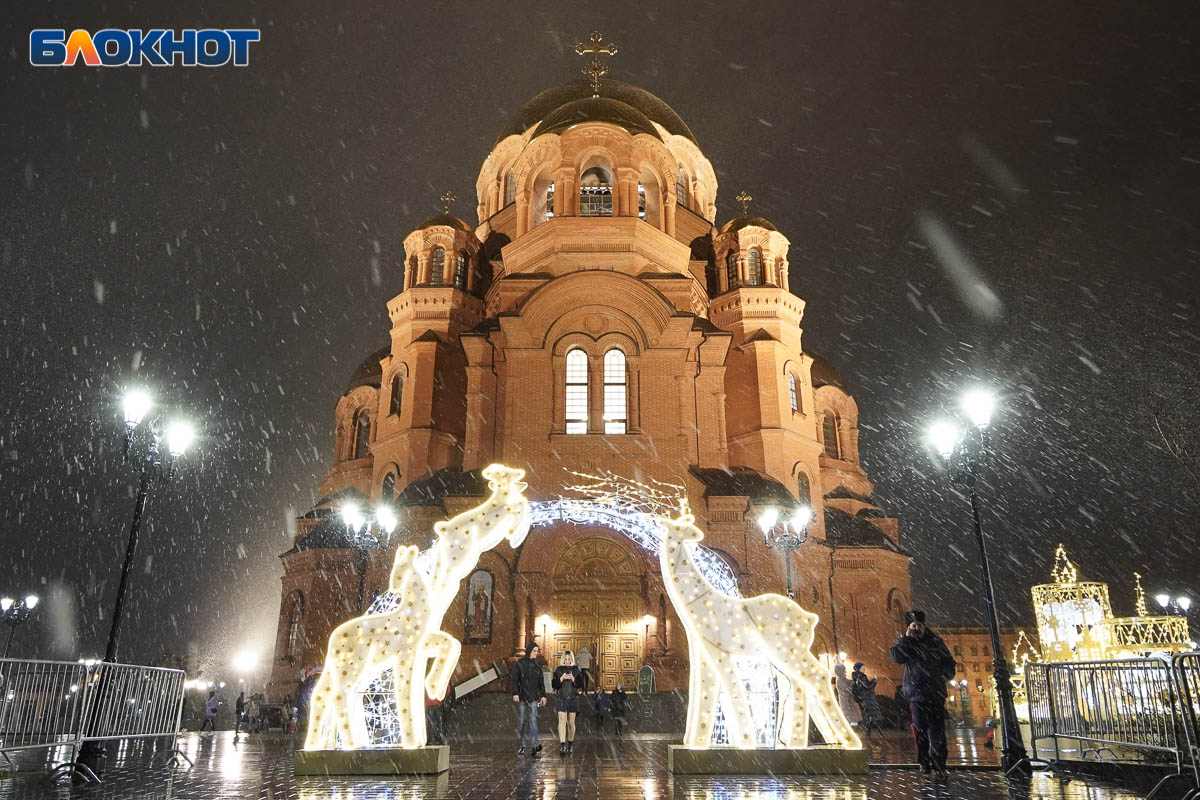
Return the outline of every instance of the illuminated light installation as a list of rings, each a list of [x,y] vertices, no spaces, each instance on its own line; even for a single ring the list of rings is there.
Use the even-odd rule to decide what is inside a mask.
[[[1077,660],[1081,657],[1103,658],[1102,644],[1094,641],[1090,633],[1092,628],[1112,616],[1107,584],[1096,582],[1079,582],[1076,568],[1068,558],[1064,547],[1060,544],[1056,550],[1054,567],[1052,573],[1053,583],[1033,586],[1031,590],[1043,657],[1047,662]]]
[[[722,715],[729,745],[741,749],[755,749],[763,744],[756,732],[764,721],[757,718],[744,680],[746,668],[782,674],[789,684],[780,727],[768,744],[797,749],[807,747],[810,715],[827,743],[856,751],[863,747],[835,699],[829,669],[810,652],[818,617],[782,595],[768,594],[745,598],[725,593],[707,579],[695,556],[704,535],[684,505],[676,519],[658,518],[664,537],[659,552],[663,579],[669,596],[688,636],[690,671],[688,714],[683,745],[695,749],[708,749]]]
[[[524,471],[493,464],[482,471],[492,493],[481,505],[434,525],[437,540],[423,553],[413,546],[398,547],[390,578],[390,593],[372,605],[366,614],[339,625],[331,634],[323,672],[314,689],[305,750],[350,750],[382,745],[414,749],[426,745],[424,697],[443,698],[461,650],[461,642],[439,628],[464,579],[474,569],[483,553],[506,541],[514,548],[522,543],[529,530],[531,515],[525,494]],[[384,730],[384,737],[376,741],[372,731]],[[380,695],[388,690],[392,698],[380,701]]]

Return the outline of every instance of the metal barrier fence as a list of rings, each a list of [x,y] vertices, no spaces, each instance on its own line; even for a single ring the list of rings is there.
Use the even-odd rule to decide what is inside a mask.
[[[185,676],[184,671],[119,664],[0,659],[0,755],[10,761],[10,753],[40,748],[65,748],[70,758],[54,766],[50,775],[77,773],[94,782],[99,780],[89,767],[78,760],[84,743],[116,739],[170,737],[172,759],[186,757],[175,748],[182,715]]]
[[[1060,740],[1071,740],[1080,743],[1080,759],[1087,761],[1089,754],[1102,761],[1106,752],[1116,762],[1121,751],[1137,751],[1161,756],[1165,762],[1173,762],[1175,772],[1163,778],[1147,797],[1152,797],[1171,779],[1184,776],[1185,767],[1189,767],[1194,788],[1187,797],[1200,796],[1200,668],[1200,653],[1189,653],[1167,658],[1139,658],[1111,661],[1026,664],[1025,671],[1032,749],[1036,755],[1039,740],[1052,739],[1055,762],[1061,761]]]

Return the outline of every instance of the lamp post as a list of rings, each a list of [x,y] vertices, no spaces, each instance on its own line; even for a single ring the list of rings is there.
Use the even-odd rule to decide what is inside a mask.
[[[0,598],[0,611],[4,625],[9,625],[9,632],[3,652],[0,658],[7,658],[16,628],[28,621],[39,600],[37,595],[30,594],[22,599],[15,600],[9,597]]]
[[[1006,772],[1029,768],[1029,759],[1022,740],[1014,703],[1010,669],[1005,657],[995,605],[993,588],[982,521],[981,501],[977,489],[978,477],[986,461],[989,443],[988,430],[995,407],[995,397],[985,390],[974,390],[964,395],[961,408],[971,424],[964,432],[953,422],[942,421],[934,424],[928,433],[931,443],[952,468],[952,479],[967,490],[972,511],[973,525],[978,551],[993,658],[993,671],[998,697],[1003,738],[1002,763]]]
[[[382,504],[374,509],[372,514],[369,518],[356,503],[350,502],[341,506],[341,518],[350,533],[359,556],[358,571],[359,575],[358,602],[359,613],[365,612],[365,584],[368,560],[368,551],[379,544],[379,537],[372,533],[372,526],[389,536],[394,530],[398,521],[393,509],[386,504]]]
[[[1155,595],[1155,602],[1168,614],[1183,616],[1187,616],[1192,604],[1190,597],[1183,595],[1174,598],[1170,595],[1166,593],[1160,593]]]
[[[123,405],[125,428],[123,460],[137,469],[139,477],[128,541],[103,662],[116,663],[125,602],[137,546],[139,530],[151,489],[155,483],[165,483],[172,480],[177,462],[187,451],[195,437],[191,423],[179,420],[166,422],[161,415],[147,416],[155,404],[149,394],[138,389],[126,393]],[[102,773],[105,754],[104,746],[94,741],[87,741],[81,747],[78,760],[98,775]],[[94,719],[105,689],[102,685],[97,689],[89,717]]]
[[[542,624],[542,643],[541,648],[543,651],[543,656],[549,660],[550,656],[550,652],[547,641],[547,637],[548,625],[551,619],[548,614],[542,614],[536,620]]]
[[[786,523],[781,523],[780,511],[774,507],[768,507],[759,515],[758,524],[764,536],[766,547],[783,551],[785,555],[787,596],[794,599],[790,553],[797,549],[808,539],[807,528],[813,517],[812,510],[807,506],[798,506]]]

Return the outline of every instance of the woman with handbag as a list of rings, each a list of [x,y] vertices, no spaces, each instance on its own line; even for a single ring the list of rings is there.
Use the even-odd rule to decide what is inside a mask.
[[[560,741],[559,755],[572,752],[575,735],[575,726],[576,716],[579,710],[579,694],[582,683],[582,675],[571,650],[563,652],[560,666],[556,668],[552,678],[552,688],[555,693],[555,708],[558,718],[558,733]]]

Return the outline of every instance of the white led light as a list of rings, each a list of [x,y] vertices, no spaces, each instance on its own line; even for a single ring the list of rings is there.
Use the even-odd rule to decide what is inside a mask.
[[[125,396],[123,406],[125,424],[132,429],[138,425],[151,408],[153,403],[149,394],[141,390],[131,390]]]
[[[175,457],[182,456],[193,441],[195,436],[193,426],[185,421],[176,421],[169,424],[166,434],[169,453]]]
[[[933,424],[929,430],[928,436],[930,441],[941,457],[946,458],[952,456],[960,437],[960,431],[953,422],[942,421]]]
[[[343,522],[354,531],[360,530],[366,524],[366,519],[361,509],[356,503],[348,502],[342,506],[340,511]]]
[[[810,716],[827,743],[847,749],[861,749],[862,744],[844,716],[832,689],[829,668],[810,653],[818,618],[781,594],[767,594],[746,598],[723,592],[707,579],[696,557],[704,534],[694,524],[694,517],[685,511],[678,519],[657,519],[664,535],[660,550],[660,564],[666,590],[687,634],[690,659],[689,701],[684,746],[706,750],[716,738],[742,750],[764,747],[807,748]],[[772,674],[784,676],[788,685],[782,705],[781,725],[761,708],[762,702],[747,684],[769,683]],[[769,737],[761,735],[769,722]],[[721,728],[724,736],[713,736]]]
[[[985,389],[974,389],[966,393],[962,400],[962,407],[964,412],[974,425],[979,428],[984,428],[989,425],[996,405],[996,399],[993,393]]]
[[[331,635],[323,670],[313,691],[305,750],[354,750],[381,744],[397,745],[408,750],[426,745],[424,698],[442,699],[461,652],[461,642],[438,628],[464,580],[476,566],[481,555],[507,540],[514,549],[526,539],[531,517],[522,470],[492,464],[483,471],[492,493],[481,505],[434,525],[437,541],[423,554],[414,546],[398,547],[392,569],[387,601],[373,603],[368,613],[337,626]],[[365,522],[358,510],[359,526]],[[382,737],[372,733],[382,729]]]

